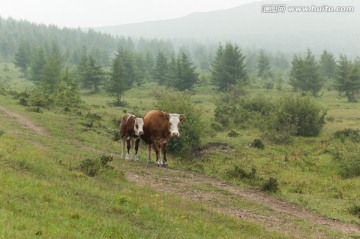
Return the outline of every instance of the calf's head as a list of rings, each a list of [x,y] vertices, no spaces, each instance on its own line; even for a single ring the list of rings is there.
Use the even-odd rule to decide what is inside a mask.
[[[184,119],[185,118],[184,115],[178,114],[168,114],[166,115],[169,121],[169,127],[170,135],[174,137],[180,137],[179,129],[179,125]]]
[[[143,127],[144,123],[143,118],[136,117],[135,119],[134,128],[135,135],[139,136],[144,134]]]

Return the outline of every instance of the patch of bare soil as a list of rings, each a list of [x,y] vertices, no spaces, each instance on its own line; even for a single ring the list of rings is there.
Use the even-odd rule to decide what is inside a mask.
[[[159,169],[154,167],[148,166],[145,171],[128,171],[126,174],[128,180],[144,186],[150,186],[158,191],[177,195],[185,199],[199,202],[208,206],[219,212],[259,224],[270,229],[280,232],[294,238],[338,238],[341,233],[340,238],[351,238],[355,235],[360,235],[360,227],[357,225],[344,223],[334,219],[326,218],[315,213],[310,212],[299,206],[282,200],[277,199],[263,192],[231,185],[222,182],[216,179],[186,171],[171,169]],[[253,209],[245,210],[243,206],[236,206],[238,199],[258,203],[260,208],[263,207],[268,208],[257,210]],[[161,173],[157,170],[170,170],[170,173]]]
[[[231,146],[225,143],[217,142],[211,142],[196,150],[194,153],[195,156],[200,156],[204,154],[208,154],[215,151],[219,152],[223,152],[228,153],[235,151],[234,150]]]
[[[43,136],[49,136],[49,132],[46,129],[39,126],[29,119],[23,116],[9,110],[2,106],[0,106],[0,111],[4,112],[8,117],[12,118],[25,128],[29,128],[30,129],[37,134]]]

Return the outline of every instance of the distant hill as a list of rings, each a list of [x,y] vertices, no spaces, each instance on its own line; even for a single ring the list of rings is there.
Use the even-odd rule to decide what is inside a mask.
[[[210,42],[227,41],[233,41],[238,43],[244,47],[252,47],[293,52],[296,51],[302,51],[307,48],[317,51],[321,51],[326,48],[336,53],[343,53],[352,56],[360,56],[360,2],[352,0],[302,1],[298,0],[286,1],[275,1],[264,1],[252,3],[230,9],[210,12],[204,12],[194,13],[181,18],[115,26],[100,27],[94,29],[101,32],[117,35],[136,37],[174,39],[191,39]],[[354,6],[355,11],[350,13],[341,13],[319,12],[308,13],[302,12],[289,12],[288,6],[326,6]],[[285,4],[287,9],[284,13],[265,13],[261,10],[269,10],[269,3],[274,4]]]

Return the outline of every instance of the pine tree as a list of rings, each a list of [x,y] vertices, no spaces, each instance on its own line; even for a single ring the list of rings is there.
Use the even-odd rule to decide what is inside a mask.
[[[28,42],[24,41],[22,41],[19,46],[17,51],[15,54],[15,59],[14,64],[18,67],[19,67],[24,77],[27,77],[28,71],[28,67],[30,66],[31,56],[31,50],[30,45]]]
[[[324,50],[320,58],[320,73],[324,76],[329,79],[334,79],[336,71],[336,62],[334,57],[333,54],[325,50]]]
[[[110,75],[109,81],[106,89],[109,94],[116,97],[115,105],[120,106],[124,103],[121,100],[122,95],[128,90],[132,87],[135,77],[135,72],[133,72],[133,68],[127,68],[131,62],[131,59],[127,58],[132,54],[127,50],[120,49],[117,53],[115,57],[112,62],[112,69]]]
[[[257,75],[258,77],[267,79],[269,77],[272,75],[270,69],[270,62],[268,56],[266,55],[264,49],[260,50],[257,60],[257,69],[258,67]]]
[[[180,91],[189,90],[198,82],[198,75],[195,71],[195,68],[191,62],[189,58],[185,52],[181,51],[178,56],[177,63],[177,76],[174,83],[174,87]]]
[[[155,64],[153,72],[153,76],[156,82],[158,82],[158,84],[163,85],[167,82],[168,66],[168,61],[165,55],[162,51],[159,51],[155,59]]]
[[[100,85],[103,79],[103,76],[104,74],[101,66],[97,64],[96,60],[91,56],[89,56],[87,64],[87,67],[88,71],[86,79],[87,85],[91,86],[93,88],[93,92],[95,93],[100,91]]]
[[[54,92],[59,81],[62,69],[62,56],[61,51],[58,45],[57,44],[53,44],[51,50],[50,48],[50,53],[46,60],[46,62],[43,67],[40,78],[41,84],[44,90],[47,94],[50,94]]]
[[[178,72],[178,61],[176,56],[174,52],[173,53],[170,58],[170,60],[168,64],[168,70],[166,78],[167,78],[166,86],[169,87],[175,87],[179,73]]]
[[[90,89],[89,81],[87,80],[88,76],[89,69],[88,68],[88,54],[85,49],[84,53],[83,51],[80,58],[80,61],[77,67],[77,71],[79,76],[80,82],[82,83],[82,87],[86,89]]]
[[[37,51],[33,54],[30,66],[30,79],[36,82],[40,82],[43,69],[46,62],[44,50],[41,46]]]
[[[76,106],[80,103],[81,99],[80,94],[78,83],[70,74],[68,68],[66,68],[60,76],[55,90],[52,96],[54,103],[59,106],[72,107]]]
[[[295,91],[300,91],[304,93],[310,93],[315,97],[321,89],[323,85],[323,78],[320,76],[319,65],[316,61],[314,56],[309,49],[305,58],[303,60],[301,57],[295,56],[292,62],[291,61],[292,67],[290,74],[290,83]]]
[[[245,58],[242,54],[238,46],[230,43],[227,43],[224,48],[221,44],[217,50],[215,59],[213,63],[211,72],[212,74],[212,80],[218,91],[224,91],[229,90],[232,86],[237,85],[244,86],[248,81],[248,77],[246,69],[244,62]]]
[[[348,102],[357,102],[357,95],[359,94],[360,90],[360,65],[352,63],[351,60],[347,59],[347,57],[343,55],[340,56],[340,57],[338,66],[336,71],[335,84],[335,89],[337,89],[340,94],[341,95],[345,95],[347,98]]]

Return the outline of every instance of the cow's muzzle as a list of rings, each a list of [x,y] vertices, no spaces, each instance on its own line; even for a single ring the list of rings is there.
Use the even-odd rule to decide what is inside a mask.
[[[181,136],[180,135],[178,132],[174,132],[173,131],[172,136],[177,138]]]

